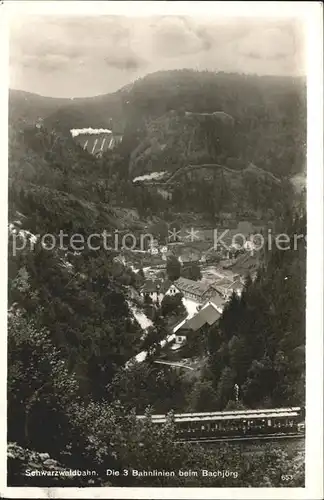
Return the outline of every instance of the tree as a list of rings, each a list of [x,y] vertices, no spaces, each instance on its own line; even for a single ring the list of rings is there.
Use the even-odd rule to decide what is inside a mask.
[[[238,411],[245,410],[247,409],[241,401],[239,401],[229,400],[224,410],[225,411]]]
[[[172,296],[170,295],[165,295],[161,303],[161,314],[164,316],[172,315],[179,316],[183,316],[186,314],[186,310],[183,304],[182,300],[183,296],[180,292]]]
[[[257,280],[247,279],[240,299],[234,294],[225,307],[217,327],[211,327],[207,333],[210,371],[215,389],[222,404],[226,404],[228,399],[232,399],[231,386],[235,383],[240,384],[242,402],[248,406],[289,405],[303,405],[305,393],[305,263],[304,244],[301,240],[300,248],[283,252],[273,249],[265,265],[259,269]],[[301,226],[297,234],[304,234]],[[288,232],[292,234],[293,222]]]
[[[194,385],[188,397],[188,411],[192,412],[215,411],[219,410],[219,405],[216,394],[211,381],[209,380],[197,380]]]
[[[246,381],[242,387],[243,397],[247,404],[259,405],[265,395],[272,394],[276,380],[272,364],[270,359],[264,356],[260,361],[254,360],[251,365]]]
[[[56,460],[50,457],[48,453],[43,453],[21,447],[15,443],[9,443],[7,450],[7,465],[8,463],[7,481],[8,485],[17,487],[30,486],[39,487],[76,486],[92,486],[98,482],[97,478],[87,478],[70,475],[69,470]],[[47,475],[39,476],[39,471],[46,471]]]
[[[181,265],[177,258],[174,256],[169,256],[167,260],[166,269],[168,277],[171,281],[173,281],[177,280],[180,276],[181,269]]]
[[[225,408],[229,400],[233,398],[234,392],[234,386],[236,379],[236,374],[233,368],[226,366],[223,370],[220,376],[217,386],[217,390],[216,392],[218,401],[221,409]]]
[[[44,329],[38,329],[21,310],[9,315],[8,322],[8,438],[28,446],[31,442],[35,448],[42,452],[45,444],[47,450],[57,456],[63,448],[67,438],[68,428],[67,408],[71,400],[78,401],[80,396],[78,383],[74,374],[69,372],[60,352],[54,346],[50,339],[49,333]],[[39,426],[41,420],[43,425]]]
[[[59,250],[50,252],[38,247],[34,252],[25,252],[9,259],[9,304],[16,302],[33,318],[37,327],[46,328],[54,345],[61,350],[62,355],[77,374],[85,392],[91,392],[94,397],[100,398],[105,392],[105,386],[111,379],[119,366],[122,366],[138,352],[140,342],[141,330],[136,321],[132,318],[120,279],[123,275],[115,268],[112,255],[107,252],[93,252],[84,250],[81,255],[71,255],[67,264],[67,259]],[[24,267],[28,275],[28,287],[21,287],[18,272]],[[124,268],[121,264],[122,274]]]
[[[191,280],[198,281],[202,278],[200,267],[197,263],[193,263],[191,264],[185,265],[181,270],[181,276]]]
[[[166,222],[162,221],[158,222],[151,225],[150,225],[148,229],[148,233],[152,235],[154,237],[158,239],[159,243],[164,244],[168,243],[167,242],[168,234],[168,226]]]
[[[185,400],[187,392],[188,384],[174,368],[166,365],[157,364],[148,359],[141,363],[134,363],[134,365],[119,370],[108,387],[109,398],[112,401],[120,400],[125,408],[136,409],[137,414],[143,414],[148,406],[153,408],[155,413],[162,414],[166,413],[172,409],[181,411],[185,406]]]
[[[155,323],[153,326],[149,327],[142,343],[142,350],[147,351],[149,356],[154,356],[160,353],[161,347],[161,341],[165,339],[167,335],[167,331],[164,324]]]
[[[142,266],[138,271],[138,273],[137,273],[139,277],[143,280],[145,279],[145,277],[144,272]]]

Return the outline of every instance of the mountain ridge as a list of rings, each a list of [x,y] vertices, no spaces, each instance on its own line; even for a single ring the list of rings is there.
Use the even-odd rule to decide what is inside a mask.
[[[87,127],[116,129],[123,129],[123,139],[114,154],[106,153],[100,164],[100,174],[97,166],[91,174],[92,182],[97,183],[96,176],[100,175],[103,184],[117,174],[114,169],[130,184],[134,178],[166,171],[170,177],[177,171],[180,175],[175,182],[169,181],[167,190],[171,187],[173,198],[179,200],[177,210],[202,210],[212,214],[222,206],[231,211],[238,211],[243,202],[248,209],[253,205],[255,210],[271,207],[283,201],[282,186],[276,181],[289,179],[304,170],[306,147],[306,132],[305,127],[306,97],[303,79],[252,76],[189,70],[175,70],[152,73],[132,83],[112,94],[105,94],[91,98],[71,100],[50,99],[23,93],[11,93],[10,120],[14,128],[25,115],[34,127],[33,121],[43,111],[45,128],[71,140],[70,129]],[[136,191],[127,185],[122,189],[129,189],[130,200],[138,200],[145,195],[139,187]],[[181,200],[188,192],[198,207],[185,205],[190,201]],[[207,191],[209,197],[219,199],[215,205],[207,206]],[[265,198],[261,208],[253,192]],[[145,196],[156,197],[155,189],[149,189]],[[222,165],[222,169],[216,168],[209,165]],[[213,189],[206,191],[208,182]],[[162,203],[158,196],[155,204]]]

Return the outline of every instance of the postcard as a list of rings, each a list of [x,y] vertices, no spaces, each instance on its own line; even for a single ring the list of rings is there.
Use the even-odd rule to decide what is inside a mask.
[[[1,36],[2,97],[3,215],[3,306],[2,393],[3,451],[1,493],[5,498],[322,498],[323,462],[322,434],[323,154],[322,5],[316,2],[5,2],[0,6]]]

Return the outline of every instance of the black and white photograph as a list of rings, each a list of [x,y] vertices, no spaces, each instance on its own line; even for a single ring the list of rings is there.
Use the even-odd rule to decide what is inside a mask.
[[[307,453],[305,442],[318,444],[317,453],[322,449],[321,434],[308,438],[321,420],[322,403],[320,362],[322,328],[315,308],[321,296],[323,228],[321,224],[323,195],[317,196],[323,173],[310,149],[309,129],[321,115],[322,95],[310,121],[307,38],[310,26],[299,13],[298,2],[283,2],[268,14],[259,3],[259,15],[253,14],[253,2],[240,2],[226,15],[221,11],[232,2],[196,2],[192,12],[188,2],[34,2],[30,9],[12,9],[6,23],[8,31],[8,135],[3,131],[8,148],[8,168],[3,183],[8,206],[3,208],[7,237],[4,261],[6,314],[4,361],[6,448],[6,488],[32,498],[48,497],[52,490],[55,497],[110,498],[222,498],[222,490],[236,488],[236,499],[246,490],[277,488],[276,498],[306,498],[305,487],[314,487],[312,498],[321,498],[318,454]],[[320,234],[306,242],[311,218]],[[318,487],[306,479],[311,468],[319,479]],[[316,12],[321,18],[321,3],[307,2]],[[314,128],[313,143],[321,141]]]

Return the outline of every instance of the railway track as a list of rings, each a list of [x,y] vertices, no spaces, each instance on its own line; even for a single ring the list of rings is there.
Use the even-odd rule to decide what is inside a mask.
[[[266,435],[240,436],[232,436],[214,437],[216,438],[210,437],[191,438],[185,439],[179,439],[174,442],[178,443],[190,443],[195,444],[210,443],[233,442],[244,442],[263,441],[286,440],[297,440],[305,440],[305,435],[300,433],[295,433],[293,434],[287,434],[283,435],[275,434]]]

